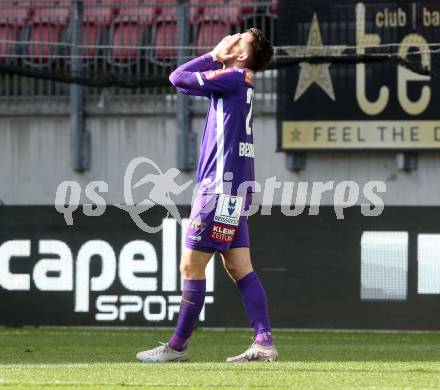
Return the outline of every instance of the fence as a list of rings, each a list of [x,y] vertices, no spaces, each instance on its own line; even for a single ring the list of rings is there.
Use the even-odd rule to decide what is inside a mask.
[[[140,0],[127,0],[120,2],[109,0],[82,0],[81,7],[79,36],[75,34],[74,1],[61,0],[57,1],[10,1],[0,0],[0,64],[27,69],[30,73],[34,71],[47,73],[47,79],[25,77],[9,72],[0,74],[0,103],[19,103],[29,98],[43,102],[67,102],[70,88],[67,84],[51,80],[50,75],[69,71],[76,63],[87,76],[113,75],[131,80],[149,77],[166,78],[178,62],[208,52],[223,36],[255,27],[260,28],[268,39],[274,42],[274,25],[277,15],[276,2],[249,0],[243,1],[231,0],[221,5],[213,0],[188,1],[184,3],[185,13],[178,12],[178,2],[174,0],[161,0],[154,4],[147,4]],[[110,98],[139,99],[174,103],[175,99],[174,89],[170,86],[152,88],[84,87],[84,93],[88,100],[102,105]],[[258,75],[256,81],[259,100],[272,105],[275,99],[275,70],[268,70]],[[181,22],[188,26],[187,46],[182,49],[178,26]]]

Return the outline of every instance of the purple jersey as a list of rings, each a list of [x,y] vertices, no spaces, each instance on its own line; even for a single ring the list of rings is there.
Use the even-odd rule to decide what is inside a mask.
[[[205,124],[201,145],[200,157],[197,175],[197,180],[207,192],[224,193],[232,194],[252,192],[255,178],[254,173],[254,150],[252,128],[253,119],[252,108],[254,89],[252,82],[254,73],[249,69],[231,68],[219,69],[219,63],[214,61],[212,55],[208,53],[178,67],[170,76],[170,80],[180,93],[209,97],[211,101]]]

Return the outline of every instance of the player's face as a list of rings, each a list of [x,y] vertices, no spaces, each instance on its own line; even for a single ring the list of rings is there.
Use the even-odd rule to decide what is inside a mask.
[[[237,55],[237,60],[244,61],[246,61],[248,55],[249,55],[251,48],[251,43],[253,39],[253,37],[251,33],[247,32],[240,34],[240,37],[236,44],[232,47],[231,52]]]

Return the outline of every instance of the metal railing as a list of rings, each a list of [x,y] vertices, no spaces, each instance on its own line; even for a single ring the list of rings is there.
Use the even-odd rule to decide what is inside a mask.
[[[116,79],[141,80],[146,77],[166,78],[179,61],[177,27],[179,15],[176,8],[177,1],[162,0],[155,4],[147,4],[140,0],[126,0],[120,3],[109,0],[83,0],[80,51],[74,49],[71,0],[48,1],[0,0],[0,64],[6,64],[10,67],[47,75],[43,78],[21,76],[10,72],[0,72],[0,102],[21,102],[29,98],[46,102],[66,102],[69,94],[69,84],[51,80],[51,75],[67,74],[75,61],[78,69],[78,61],[73,54],[80,52],[80,61],[81,74],[89,81],[109,74]],[[188,60],[209,51],[221,37],[258,26],[273,44],[276,13],[273,1],[244,1],[230,0],[228,4],[221,5],[212,0],[189,1],[186,22],[189,26]],[[147,99],[157,103],[162,107],[164,103],[173,105],[175,101],[175,91],[171,86],[132,88],[86,86],[84,91],[88,104],[100,108],[112,101],[127,100],[143,102]],[[274,104],[276,88],[275,81],[276,70],[269,70],[256,75],[257,98],[270,105]]]

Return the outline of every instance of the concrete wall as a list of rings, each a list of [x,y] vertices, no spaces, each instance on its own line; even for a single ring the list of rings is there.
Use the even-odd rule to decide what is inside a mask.
[[[57,187],[61,181],[76,180],[84,187],[89,181],[104,180],[109,184],[109,193],[103,196],[110,203],[124,203],[123,190],[123,180],[125,169],[130,160],[139,156],[145,156],[155,161],[163,171],[176,165],[177,128],[173,112],[143,115],[93,114],[88,117],[87,124],[92,136],[92,170],[81,174],[73,172],[70,165],[70,149],[69,118],[66,114],[50,115],[12,115],[0,114],[0,199],[8,205],[53,204]],[[354,180],[361,186],[371,180],[381,180],[387,183],[387,193],[382,196],[386,205],[440,205],[440,153],[420,153],[418,170],[410,173],[397,171],[394,152],[373,152],[308,153],[305,170],[298,173],[288,171],[285,167],[285,154],[276,152],[276,122],[274,114],[260,114],[255,117],[254,125],[257,179],[263,184],[268,177],[277,176],[278,181],[335,181]],[[193,120],[193,127],[200,135],[205,115],[196,115]],[[175,200],[181,204],[190,204],[191,192],[187,191]],[[332,204],[334,194],[330,193],[323,197],[323,204]],[[194,177],[194,173],[181,175],[178,181],[183,182]],[[274,204],[280,203],[279,195]],[[363,203],[362,196],[358,203]]]

